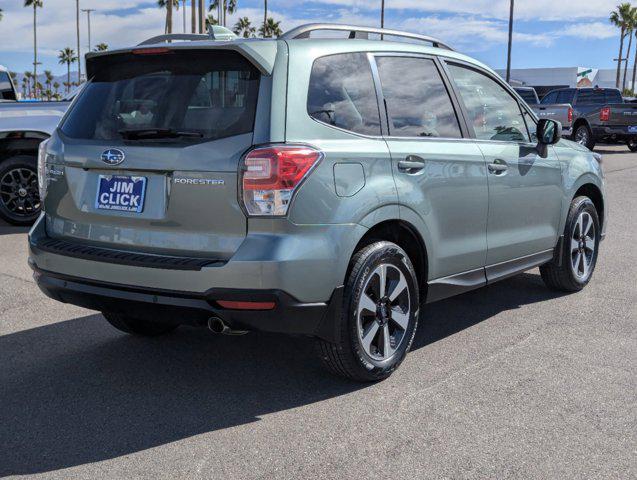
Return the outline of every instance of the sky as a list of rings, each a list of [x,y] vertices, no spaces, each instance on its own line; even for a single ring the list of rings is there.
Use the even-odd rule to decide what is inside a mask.
[[[583,66],[597,68],[613,68],[619,45],[619,31],[608,22],[608,16],[620,0],[516,0],[515,6],[514,38],[512,68]],[[386,27],[423,33],[438,37],[458,50],[474,57],[495,68],[505,68],[509,5],[509,0],[386,0]],[[106,43],[112,48],[129,46],[164,32],[165,12],[156,6],[156,0],[80,0],[80,8],[95,9],[91,18],[91,44]],[[280,21],[284,31],[300,24],[318,21],[380,26],[380,0],[268,0],[269,15]],[[67,46],[76,49],[75,0],[43,0],[44,7],[38,10],[38,41],[41,70],[49,69],[58,75],[66,72],[66,67],[58,64],[57,52]],[[0,25],[0,64],[20,73],[33,67],[33,10],[23,7],[23,0],[0,0],[0,7],[5,13]],[[229,18],[228,24],[233,26],[237,18],[247,16],[256,24],[263,18],[263,0],[238,0],[238,11]],[[82,54],[86,53],[88,46],[86,14],[81,15],[81,36]],[[183,32],[182,9],[175,13],[174,32]]]

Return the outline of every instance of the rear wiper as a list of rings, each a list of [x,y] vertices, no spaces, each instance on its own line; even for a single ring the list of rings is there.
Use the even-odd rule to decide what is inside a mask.
[[[141,129],[124,129],[117,131],[123,138],[128,140],[143,139],[177,138],[182,137],[202,138],[204,134],[194,131],[180,131],[175,129],[165,128],[145,128]]]

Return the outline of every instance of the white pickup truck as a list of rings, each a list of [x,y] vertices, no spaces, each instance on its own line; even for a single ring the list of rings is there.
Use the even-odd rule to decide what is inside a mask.
[[[18,101],[15,88],[6,68],[0,66],[0,218],[14,225],[30,225],[39,216],[40,206],[37,179],[37,153],[39,144],[51,135],[69,106],[74,94],[60,102]]]

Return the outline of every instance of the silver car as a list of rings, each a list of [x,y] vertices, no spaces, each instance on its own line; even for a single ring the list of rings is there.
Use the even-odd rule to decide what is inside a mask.
[[[561,137],[560,124],[537,117],[511,88],[489,68],[430,37],[403,32],[317,23],[296,28],[278,39],[221,41],[204,37],[160,38],[139,46],[87,56],[88,83],[50,139],[40,148],[39,169],[44,211],[29,235],[30,263],[40,289],[51,298],[103,312],[107,321],[123,332],[148,336],[166,334],[182,324],[208,327],[212,332],[234,334],[257,330],[315,337],[320,357],[331,371],[362,382],[384,379],[398,367],[411,347],[420,313],[427,303],[471,290],[538,266],[548,288],[579,291],[591,280],[606,222],[603,175],[599,156]],[[312,38],[315,31],[346,31],[348,38]]]

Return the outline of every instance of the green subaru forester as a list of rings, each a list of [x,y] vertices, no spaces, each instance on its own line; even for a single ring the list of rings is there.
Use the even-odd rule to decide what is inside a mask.
[[[401,364],[412,344],[421,308],[430,302],[455,295],[539,266],[547,287],[568,291],[580,290],[590,281],[605,228],[604,183],[600,157],[562,137],[559,123],[538,119],[521,98],[490,69],[429,37],[404,32],[328,24],[300,26],[277,39],[221,39],[189,35],[161,36],[135,47],[87,55],[88,83],[49,140],[40,147],[39,172],[43,212],[30,234],[30,264],[40,289],[53,299],[101,311],[108,322],[126,333],[151,336],[168,333],[181,324],[206,326],[214,332],[234,334],[257,330],[315,337],[319,356],[333,372],[361,381],[385,379]]]

